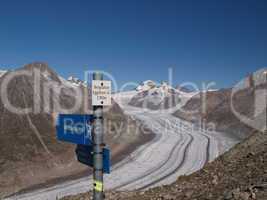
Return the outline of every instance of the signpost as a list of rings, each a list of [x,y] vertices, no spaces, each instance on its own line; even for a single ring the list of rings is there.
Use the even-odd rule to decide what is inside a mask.
[[[103,80],[103,74],[99,73],[94,73],[93,75],[92,88],[92,99],[93,111],[95,118],[93,125],[93,132],[92,136],[93,142],[93,158],[94,172],[93,177],[94,181],[93,198],[95,200],[102,200],[104,199],[104,195],[103,172],[103,147],[105,147],[105,145],[103,139],[103,105],[110,105],[111,103],[110,95],[111,91],[110,92],[110,87],[106,87],[110,84],[106,84]]]
[[[103,74],[99,73],[93,73],[92,90],[92,97],[93,115],[65,114],[59,114],[56,127],[58,140],[72,143],[77,144],[76,150],[77,160],[82,163],[90,167],[93,167],[93,178],[94,182],[93,191],[93,200],[104,200],[104,192],[103,173],[110,173],[110,150],[106,148],[104,143],[103,122],[103,106],[107,106],[111,105],[111,82],[103,80]]]

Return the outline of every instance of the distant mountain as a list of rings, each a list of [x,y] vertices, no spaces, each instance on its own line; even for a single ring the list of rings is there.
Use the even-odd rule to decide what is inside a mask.
[[[71,145],[57,141],[55,133],[55,120],[58,113],[88,113],[92,112],[90,91],[86,84],[78,84],[73,80],[66,80],[58,75],[45,63],[32,63],[14,71],[0,72],[1,99],[0,104],[0,187],[0,198],[4,195],[16,192],[21,189],[36,184],[43,183],[54,178],[76,174],[86,169],[76,161],[74,154],[74,145]],[[135,122],[124,115],[120,107],[113,100],[113,104],[109,111],[105,112],[105,116],[106,122],[109,126],[105,128],[106,140],[116,155],[120,152],[124,151],[127,146],[134,144],[141,139],[145,141],[140,135],[136,134],[127,133],[127,123],[132,124],[132,127],[136,127]],[[27,108],[32,109],[33,112],[19,114],[11,110],[9,103],[15,108],[19,108],[23,109]],[[74,111],[69,111],[75,104],[75,98],[79,90],[81,103]],[[9,78],[10,80],[6,88],[4,87]],[[8,99],[10,103],[6,102],[4,96]],[[116,127],[122,128],[116,131]]]
[[[82,86],[80,85],[84,86],[87,86],[87,83],[86,82],[81,80],[78,78],[71,76],[67,79],[67,80],[72,83],[76,85],[77,86]]]
[[[134,96],[129,103],[129,105],[137,107],[142,107],[148,109],[154,110],[167,109],[175,108],[178,105],[182,105],[186,100],[192,96],[192,93],[188,93],[180,90],[178,90],[169,85],[165,82],[162,82],[162,84],[158,85],[154,82],[150,80],[146,81],[145,81],[139,86],[135,89],[139,92]]]
[[[157,85],[154,81],[150,80],[149,80],[142,82],[136,89],[137,91],[142,92],[149,90],[156,87]]]
[[[177,87],[176,85],[176,90],[183,91],[181,92],[189,93],[196,92],[193,88],[185,87],[187,86],[182,86],[178,85]]]
[[[253,125],[258,127],[266,125],[266,102],[267,96],[266,98],[267,84],[265,74],[266,69],[262,69],[248,76],[239,82],[236,86],[232,88],[213,91],[202,92],[196,95],[192,98],[180,109],[175,112],[174,115],[180,118],[200,124],[207,123],[214,123],[218,131],[226,132],[240,139],[247,137],[250,132],[254,130]],[[247,118],[253,118],[253,124],[249,125],[242,120]]]

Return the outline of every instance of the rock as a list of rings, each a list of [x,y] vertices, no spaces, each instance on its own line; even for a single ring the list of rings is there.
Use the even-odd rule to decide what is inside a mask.
[[[242,200],[249,200],[250,196],[250,194],[246,192],[242,192],[241,194],[240,192],[239,198]]]
[[[258,199],[256,197],[256,195],[253,191],[251,194],[252,199],[256,199],[254,200]]]
[[[173,195],[167,194],[168,195],[164,195],[163,198],[165,200],[175,200],[177,198]]]
[[[216,174],[213,178],[212,183],[213,185],[217,185],[218,183],[218,176]]]
[[[232,199],[233,195],[232,191],[227,191],[229,192],[225,192],[224,196],[224,200],[228,200]]]
[[[238,200],[240,196],[240,188],[238,188],[232,191],[232,192],[234,199]]]
[[[193,195],[193,191],[191,190],[190,190],[186,192],[185,195],[188,199],[189,198]]]
[[[248,159],[250,157],[252,157],[256,154],[253,152],[249,152],[247,155]]]
[[[146,193],[143,191],[142,191],[138,194],[143,195]]]

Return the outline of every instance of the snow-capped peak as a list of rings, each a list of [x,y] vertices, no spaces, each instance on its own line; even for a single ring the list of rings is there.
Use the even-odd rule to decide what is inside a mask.
[[[78,78],[74,77],[75,76],[71,76],[66,80],[76,86],[82,86],[80,85],[86,86],[87,86],[87,85],[86,81],[83,81]]]
[[[147,80],[143,82],[135,89],[138,91],[146,91],[156,87],[156,83],[154,81],[150,80]]]
[[[164,81],[162,81],[161,85],[158,87],[167,92],[169,92],[169,90],[174,90],[174,88],[166,82]]]
[[[0,70],[0,77],[1,77],[8,71],[3,70]]]

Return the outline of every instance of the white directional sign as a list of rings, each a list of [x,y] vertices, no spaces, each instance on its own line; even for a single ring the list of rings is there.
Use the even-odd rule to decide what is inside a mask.
[[[111,81],[97,80],[93,80],[92,83],[92,105],[95,106],[107,106],[111,105]]]

